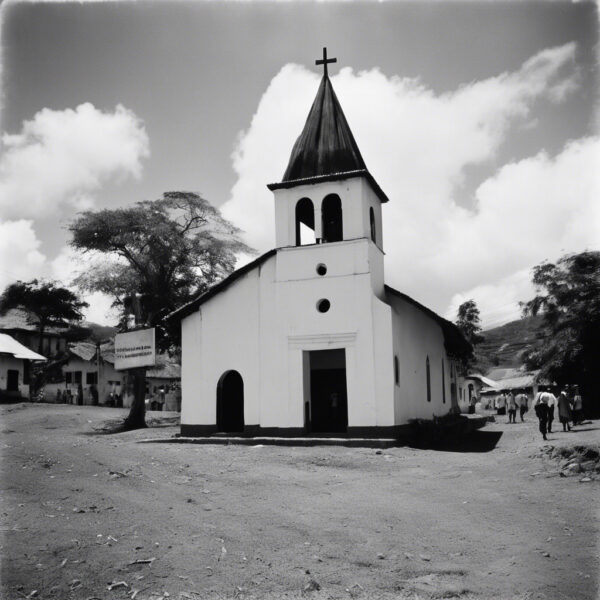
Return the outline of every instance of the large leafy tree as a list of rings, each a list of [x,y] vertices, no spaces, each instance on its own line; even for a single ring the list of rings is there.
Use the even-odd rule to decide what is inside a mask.
[[[57,327],[67,329],[80,322],[83,318],[83,309],[89,305],[80,299],[74,292],[53,282],[34,279],[28,282],[18,281],[8,286],[0,297],[0,315],[5,315],[10,309],[21,309],[26,313],[28,322],[36,327],[39,334],[39,352],[42,353],[42,336],[48,327]]]
[[[83,289],[103,292],[113,297],[115,306],[121,307],[121,329],[125,328],[127,313],[136,307],[136,323],[156,327],[158,348],[175,352],[179,345],[179,326],[162,320],[167,314],[204,291],[233,270],[237,254],[254,252],[240,239],[240,231],[228,221],[206,200],[192,192],[166,192],[161,199],[153,201],[142,201],[125,208],[82,212],[69,226],[72,236],[71,244],[76,250],[102,256],[102,261],[78,276],[75,282]],[[144,400],[136,398],[126,424],[127,428],[144,427]],[[135,389],[141,389],[141,383],[137,380],[134,384]],[[140,303],[130,301],[133,294]]]
[[[563,256],[555,263],[546,262],[534,267],[532,280],[536,288],[536,297],[523,305],[524,315],[541,315],[544,341],[527,354],[526,363],[530,369],[540,368],[542,375],[562,385],[567,384],[578,384],[581,389],[586,412],[591,416],[597,416],[600,412],[600,251],[587,251],[582,253]]]
[[[463,335],[473,348],[484,340],[481,334],[480,313],[475,301],[471,299],[462,303],[457,310],[457,317],[456,324]],[[471,353],[463,357],[462,362],[462,370],[465,375],[474,364],[474,355],[472,350]]]

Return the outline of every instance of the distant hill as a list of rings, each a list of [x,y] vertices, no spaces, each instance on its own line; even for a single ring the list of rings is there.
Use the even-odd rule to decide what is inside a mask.
[[[109,326],[102,325],[91,322],[85,322],[81,325],[92,330],[92,335],[90,336],[90,340],[96,342],[100,342],[113,337],[117,332],[117,328]]]
[[[522,353],[533,345],[540,339],[539,327],[541,323],[541,317],[528,317],[491,329],[481,332],[485,339],[476,349],[477,369],[484,374],[496,367],[517,368],[523,364]]]

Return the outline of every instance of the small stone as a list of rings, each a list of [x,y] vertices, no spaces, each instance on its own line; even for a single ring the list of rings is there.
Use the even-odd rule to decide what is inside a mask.
[[[377,558],[381,560],[385,559],[385,555],[382,553],[377,553]]]
[[[542,556],[546,557],[550,557],[550,554],[548,552],[544,552],[543,551]]]
[[[581,465],[578,463],[572,463],[567,466],[567,470],[568,470],[571,472],[575,472],[577,473],[582,471]]]
[[[579,481],[582,482],[589,482],[593,480],[589,477],[584,477]]]
[[[418,556],[422,559],[421,560],[429,562],[430,560],[431,562],[431,557],[428,555],[421,554]]]
[[[309,582],[305,585],[304,590],[304,592],[308,592],[317,591],[321,589],[321,587],[319,583],[313,579],[311,578]]]
[[[376,453],[376,455],[381,455],[382,453],[382,451],[381,450],[377,450]]]

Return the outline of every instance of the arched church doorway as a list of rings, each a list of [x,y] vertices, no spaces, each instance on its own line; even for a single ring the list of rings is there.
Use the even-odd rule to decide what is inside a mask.
[[[324,198],[322,205],[322,228],[323,242],[334,242],[343,240],[342,206],[340,198],[335,194],[330,194]]]
[[[224,373],[219,380],[217,387],[217,428],[219,432],[238,433],[244,431],[244,397],[243,380],[238,371],[231,370]]]

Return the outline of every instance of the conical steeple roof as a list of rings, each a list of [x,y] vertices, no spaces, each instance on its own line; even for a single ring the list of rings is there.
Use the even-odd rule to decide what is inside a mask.
[[[289,162],[281,182],[267,185],[270,190],[295,187],[297,185],[308,184],[331,180],[347,179],[353,177],[365,177],[369,182],[382,202],[387,202],[388,198],[368,171],[359,149],[328,76],[326,69],[303,129],[293,147]]]
[[[366,166],[328,76],[324,75],[302,132],[295,142],[288,165],[283,177],[283,182],[312,177],[359,170],[366,170]]]

